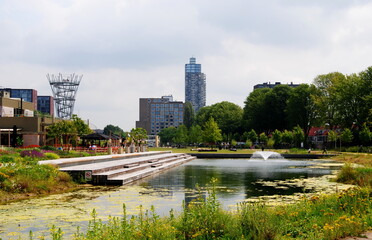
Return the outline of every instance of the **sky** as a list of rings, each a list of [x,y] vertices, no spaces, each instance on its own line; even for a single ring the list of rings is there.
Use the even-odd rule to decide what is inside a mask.
[[[305,83],[311,84],[317,75],[338,71],[344,74],[358,73],[372,65],[372,1],[352,0],[212,0],[23,0],[0,0],[0,87],[37,89],[39,95],[53,95],[46,74],[72,74],[83,75],[77,94],[74,113],[84,120],[88,120],[92,128],[103,128],[109,124],[121,127],[124,131],[130,131],[139,119],[139,98],[154,98],[172,94],[175,101],[184,101],[185,65],[192,56],[202,65],[202,72],[206,73],[207,94],[207,106],[227,100],[244,108],[244,102],[253,89],[254,85],[266,82]]]

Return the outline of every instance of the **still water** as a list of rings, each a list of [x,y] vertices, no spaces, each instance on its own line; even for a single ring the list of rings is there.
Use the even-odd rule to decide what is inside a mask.
[[[104,221],[110,216],[122,216],[123,203],[127,209],[127,214],[138,214],[140,208],[149,209],[153,205],[157,213],[161,215],[168,215],[171,209],[181,211],[183,202],[187,203],[196,198],[197,193],[196,186],[203,189],[210,184],[212,178],[217,179],[217,196],[219,200],[226,209],[235,209],[237,203],[241,202],[248,198],[278,194],[289,195],[304,191],[303,187],[289,186],[281,187],[262,184],[262,182],[314,177],[331,174],[334,169],[322,165],[326,161],[308,160],[287,160],[283,159],[271,160],[223,159],[197,159],[177,167],[126,186],[116,187],[96,187],[86,188],[75,192],[22,201],[5,205],[0,205],[0,239],[27,239],[30,231],[34,232],[36,236],[49,236],[50,228],[54,225],[61,228],[67,237],[75,232],[78,225],[83,231],[91,218],[91,212],[95,208],[99,218]]]

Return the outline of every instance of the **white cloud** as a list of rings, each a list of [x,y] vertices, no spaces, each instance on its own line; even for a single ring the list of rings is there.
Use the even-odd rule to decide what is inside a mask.
[[[207,105],[222,101],[231,101],[241,106],[255,84],[264,82],[311,83],[315,75],[336,71],[348,74],[362,71],[372,64],[372,25],[372,4],[368,2],[343,0],[325,1],[320,0],[308,1],[271,0],[267,1],[239,0],[224,1],[220,0],[211,1],[183,0],[178,1],[166,0],[153,1],[149,0],[67,0],[63,1],[43,0],[5,0],[0,2],[0,86],[18,88],[35,88],[42,95],[52,95],[45,74],[74,73],[84,75],[78,91],[75,112],[101,129],[108,124],[117,125],[129,131],[138,119],[139,97],[156,97],[171,94],[178,100],[184,100],[184,64],[194,55],[207,77]]]

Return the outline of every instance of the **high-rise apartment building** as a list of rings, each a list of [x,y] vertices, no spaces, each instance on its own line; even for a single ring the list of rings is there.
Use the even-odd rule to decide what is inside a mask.
[[[176,127],[183,124],[183,119],[184,103],[180,101],[173,101],[173,96],[164,96],[160,98],[140,98],[139,103],[139,121],[136,121],[136,128],[144,128],[147,132],[148,135],[157,135],[162,129],[173,126]]]
[[[206,78],[205,74],[201,72],[201,64],[196,64],[196,59],[192,56],[189,63],[185,65],[185,102],[190,102],[193,107],[195,112],[206,105]]]

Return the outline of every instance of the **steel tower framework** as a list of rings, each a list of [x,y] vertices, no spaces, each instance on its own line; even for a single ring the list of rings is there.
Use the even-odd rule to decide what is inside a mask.
[[[54,97],[57,115],[59,118],[66,119],[70,119],[72,115],[74,106],[76,93],[83,75],[78,76],[74,73],[69,75],[63,75],[60,73],[57,75],[47,74],[47,78],[49,81]]]

